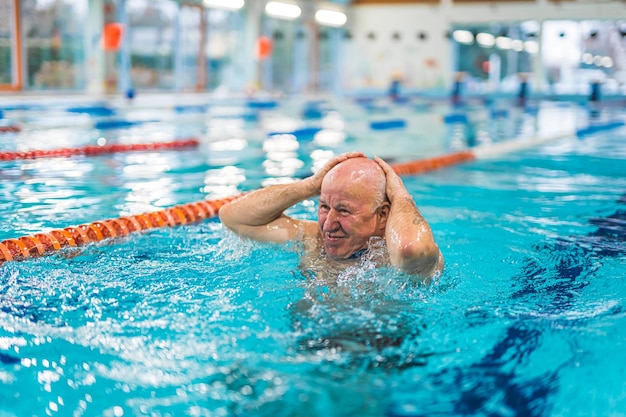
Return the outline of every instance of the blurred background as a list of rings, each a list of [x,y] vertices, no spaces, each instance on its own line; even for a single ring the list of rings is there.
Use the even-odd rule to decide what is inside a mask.
[[[523,86],[538,96],[591,95],[595,84],[605,97],[626,94],[626,3],[622,0],[352,0],[323,1],[311,0],[274,1],[258,0],[0,0],[0,91],[13,93],[52,92],[99,94],[131,94],[145,92],[210,92],[218,95],[251,94],[261,91],[288,94],[384,94],[400,89],[406,94],[447,95],[462,88],[464,94],[517,94]]]

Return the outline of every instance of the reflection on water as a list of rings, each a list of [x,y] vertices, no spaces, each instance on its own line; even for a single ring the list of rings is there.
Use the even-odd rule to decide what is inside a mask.
[[[0,401],[0,415],[252,415],[256,416],[507,415],[610,415],[623,409],[623,367],[621,363],[626,288],[618,278],[624,273],[624,189],[622,135],[617,134],[556,143],[493,161],[481,161],[406,179],[406,185],[430,223],[447,261],[442,278],[431,286],[416,285],[401,273],[378,266],[376,250],[332,276],[312,272],[315,262],[301,269],[299,248],[251,243],[225,231],[217,219],[175,228],[157,229],[0,267],[0,382],[5,401]],[[245,120],[212,124],[199,150],[118,155],[112,157],[3,162],[0,170],[4,236],[30,232],[238,192],[273,181],[288,181],[317,168],[336,153],[367,145],[372,136],[354,137],[360,112],[336,119],[333,132],[345,132],[346,138],[319,132],[308,142],[255,129],[244,134]],[[377,146],[399,159],[444,149],[440,117],[421,115],[415,119],[440,126],[436,130],[381,133]],[[509,129],[527,130],[527,114],[519,126],[505,126],[503,119],[476,121],[481,134],[501,135]],[[309,199],[293,208],[293,216],[314,219],[317,204]],[[532,121],[550,129],[560,122],[560,110]],[[123,140],[136,140],[139,130]],[[421,143],[423,133],[432,143]],[[593,385],[594,399],[587,395]]]

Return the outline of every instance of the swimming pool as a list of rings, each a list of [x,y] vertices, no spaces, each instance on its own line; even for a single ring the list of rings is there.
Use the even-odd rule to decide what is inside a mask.
[[[335,416],[498,415],[620,415],[626,407],[623,351],[626,340],[624,239],[626,131],[620,127],[577,137],[573,135],[538,146],[404,178],[406,184],[430,224],[447,262],[441,280],[428,287],[412,285],[396,272],[370,269],[367,260],[346,272],[335,286],[302,276],[296,249],[243,242],[225,230],[215,217],[197,224],[157,229],[0,266],[0,415],[174,415]],[[593,122],[584,107],[544,102],[534,110],[477,106],[454,110],[444,105],[335,102],[324,101],[315,106],[325,118],[303,119],[304,101],[230,102],[207,105],[200,101],[179,109],[161,104],[115,105],[123,119],[141,122],[100,131],[93,122],[115,118],[66,111],[68,103],[45,103],[45,111],[22,107],[4,112],[23,128],[0,139],[2,150],[85,146],[96,142],[133,143],[199,137],[199,148],[0,162],[2,184],[0,240],[107,218],[146,212],[201,199],[217,199],[268,184],[309,175],[311,167],[333,154],[356,148],[400,162],[505,140],[584,127]],[[316,211],[313,201],[293,207],[292,215],[313,219]],[[623,113],[608,109],[600,118],[623,120]],[[387,123],[390,129],[372,129],[371,121]]]

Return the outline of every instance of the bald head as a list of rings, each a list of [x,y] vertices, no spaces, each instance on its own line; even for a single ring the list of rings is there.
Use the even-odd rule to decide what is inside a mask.
[[[329,186],[340,186],[352,189],[361,193],[366,193],[370,195],[376,207],[386,201],[386,175],[380,166],[373,160],[363,157],[361,158],[351,158],[344,161],[332,168],[325,176],[322,183],[322,189]]]

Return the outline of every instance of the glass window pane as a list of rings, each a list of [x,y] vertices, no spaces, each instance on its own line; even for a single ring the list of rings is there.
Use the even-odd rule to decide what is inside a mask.
[[[245,53],[243,36],[245,31],[241,17],[241,11],[231,11],[208,8],[207,13],[207,39],[206,50],[207,86],[210,90],[221,88],[237,91],[246,87],[246,65],[253,61]]]
[[[12,53],[12,23],[14,13],[13,8],[13,0],[0,0],[0,84],[13,84],[12,73],[13,66]]]
[[[27,89],[85,89],[85,33],[84,26],[87,20],[88,0],[32,0],[22,2],[23,29],[25,38],[25,45],[27,69]]]
[[[178,5],[173,1],[130,0],[126,4],[126,11],[128,15],[129,27],[128,31],[131,59],[131,76],[133,87],[141,89],[174,89],[174,62],[176,26],[176,20],[178,16]]]
[[[288,93],[292,92],[292,85],[293,63],[294,60],[293,49],[296,27],[296,22],[292,21],[267,18],[268,19],[267,26],[271,28],[270,35],[272,39],[273,43],[271,58],[271,89],[283,91]]]
[[[201,19],[203,11],[198,7],[182,6],[180,12],[180,20],[179,47],[176,55],[178,62],[176,73],[177,90],[190,91],[194,91],[197,85],[202,82],[198,78],[198,56],[200,52],[201,34]]]

